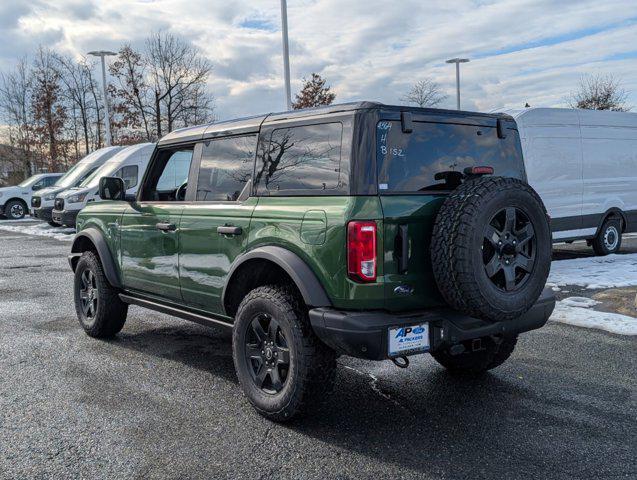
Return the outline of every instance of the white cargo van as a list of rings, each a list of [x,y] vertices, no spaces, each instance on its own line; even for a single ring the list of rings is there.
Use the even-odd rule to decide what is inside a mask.
[[[110,158],[123,147],[106,147],[90,153],[73,166],[65,175],[56,182],[54,186],[43,189],[31,197],[32,216],[45,221],[52,225],[56,225],[52,221],[52,214],[54,199],[61,192],[70,188],[78,186]]]
[[[622,233],[637,231],[637,113],[566,109],[542,108],[529,108],[522,110],[505,111],[514,117],[518,125],[529,184],[541,195],[550,215],[554,242],[568,242],[576,240],[586,240],[599,255],[617,252],[621,245]]]
[[[123,179],[127,189],[126,195],[134,195],[137,191],[138,186],[148,164],[153,151],[155,147],[155,143],[144,143],[121,149],[117,152],[90,176],[83,181],[79,186],[65,190],[56,196],[52,213],[52,220],[55,224],[74,227],[77,214],[87,203],[99,200],[99,179],[108,176],[119,177]]]

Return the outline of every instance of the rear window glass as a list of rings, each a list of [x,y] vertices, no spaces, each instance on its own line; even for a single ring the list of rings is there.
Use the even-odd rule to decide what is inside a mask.
[[[339,187],[342,132],[343,128],[341,123],[329,123],[278,129],[274,130],[271,137],[269,148],[266,153],[262,167],[257,173],[257,181],[264,183],[267,190],[274,191],[309,190],[333,190]]]
[[[389,192],[415,192],[435,190],[448,190],[454,188],[458,177],[467,167],[478,166],[490,166],[494,168],[495,175],[508,177],[523,178],[522,156],[516,131],[507,129],[507,137],[503,139],[498,138],[496,128],[469,125],[414,122],[412,133],[403,133],[400,121],[382,121],[377,124],[378,193]]]

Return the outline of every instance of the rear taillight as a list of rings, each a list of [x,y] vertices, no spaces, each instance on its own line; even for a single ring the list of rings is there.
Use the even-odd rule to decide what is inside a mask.
[[[364,282],[371,282],[375,281],[377,276],[376,239],[377,226],[375,222],[369,221],[353,221],[348,224],[347,247],[348,276],[354,280]]]

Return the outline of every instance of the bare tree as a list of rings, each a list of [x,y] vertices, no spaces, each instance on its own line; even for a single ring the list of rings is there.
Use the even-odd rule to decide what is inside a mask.
[[[442,93],[440,85],[431,78],[426,78],[415,83],[407,93],[400,99],[408,103],[414,104],[420,107],[434,107],[438,105],[446,99],[447,95]]]
[[[297,109],[310,108],[319,106],[332,104],[336,97],[335,93],[331,92],[331,86],[326,86],[326,80],[322,78],[319,74],[312,73],[310,79],[303,78],[303,86],[300,92],[296,94],[296,100],[292,105],[293,109]]]
[[[606,75],[598,74],[596,75],[586,75],[581,78],[578,90],[572,93],[570,104],[572,108],[596,110],[627,111],[631,109],[626,105],[628,94],[621,86],[621,82],[617,80],[610,74]]]
[[[75,126],[80,125],[83,138],[83,148],[86,155],[91,151],[91,143],[90,138],[92,135],[93,121],[98,108],[94,92],[97,88],[95,80],[91,73],[93,65],[87,62],[84,58],[77,62],[70,57],[56,55],[56,59],[59,65],[60,79],[64,87],[63,94],[69,102],[69,108],[72,112],[72,119]],[[74,128],[74,136],[77,132]]]
[[[31,109],[33,88],[30,68],[26,59],[21,59],[14,70],[6,74],[0,74],[0,112],[4,122],[8,127],[9,143],[23,153],[19,155],[12,156],[11,163],[22,171],[25,178],[34,173],[32,146],[33,140],[33,118]]]
[[[168,133],[178,126],[183,126],[187,117],[187,111],[191,108],[193,95],[196,93],[200,98],[206,95],[205,86],[212,67],[209,61],[202,56],[196,47],[177,36],[167,32],[160,32],[152,35],[147,41],[148,66],[150,81],[154,95],[154,108],[156,132],[157,137],[161,137],[164,125]]]

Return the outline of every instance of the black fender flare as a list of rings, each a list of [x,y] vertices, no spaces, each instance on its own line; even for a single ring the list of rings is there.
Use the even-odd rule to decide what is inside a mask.
[[[626,215],[620,208],[616,207],[612,207],[607,210],[601,217],[596,230],[595,236],[599,235],[604,222],[611,216],[616,216],[620,218],[620,222],[623,227],[622,232],[626,230],[628,226],[628,221]]]
[[[283,269],[291,278],[299,290],[306,305],[313,307],[328,307],[333,306],[323,287],[314,273],[304,260],[291,251],[281,247],[275,246],[262,246],[254,249],[236,258],[229,270],[222,294],[221,304],[225,305],[228,287],[231,283],[233,276],[239,267],[246,262],[255,259],[261,259],[271,261]]]
[[[96,228],[88,228],[76,234],[71,250],[71,254],[69,257],[69,262],[74,272],[77,264],[77,259],[87,249],[82,249],[81,244],[83,243],[82,239],[86,238],[94,245],[100,259],[106,277],[108,281],[113,287],[122,288],[121,279],[112,254],[102,232]]]

